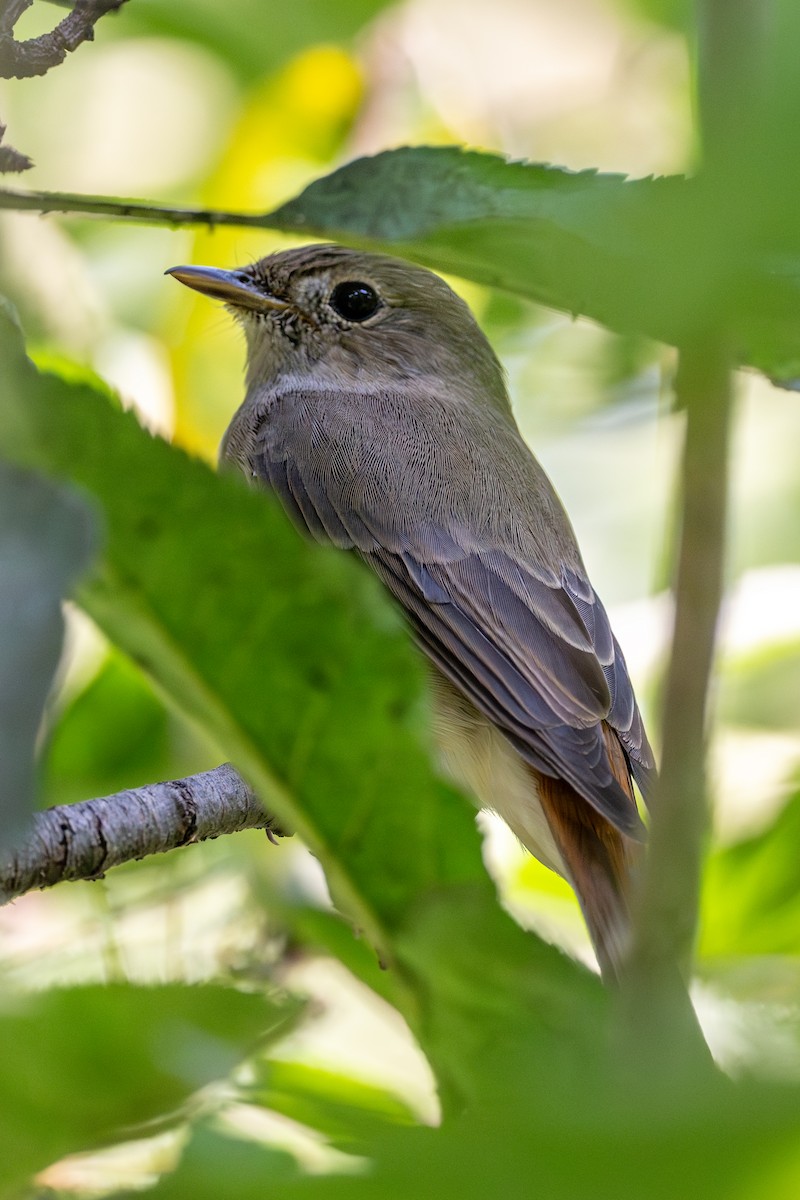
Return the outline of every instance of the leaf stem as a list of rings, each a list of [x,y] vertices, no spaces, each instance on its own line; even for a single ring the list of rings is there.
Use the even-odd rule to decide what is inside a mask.
[[[698,1030],[682,980],[689,972],[698,919],[702,863],[709,826],[705,762],[708,696],[724,573],[734,358],[723,308],[682,341],[675,387],[678,405],[687,415],[681,478],[680,532],[674,581],[675,617],[664,703],[662,773],[652,815],[649,852],[641,887],[621,1005],[629,1028],[646,1035],[648,1048],[667,1062],[670,1054],[699,1044]],[[761,6],[753,0],[698,0],[698,75],[699,129],[703,161],[698,183],[704,194],[709,234],[713,238],[712,217],[724,201],[726,181],[734,180],[752,130],[739,128],[737,121],[753,97],[760,73],[753,68],[763,41]],[[708,267],[724,277],[731,264],[712,254]]]
[[[176,227],[201,224],[212,228],[219,225],[265,228],[271,226],[266,214],[233,212],[221,210],[174,207],[129,200],[117,200],[80,194],[4,188],[0,190],[0,209],[46,213],[61,213],[73,215],[106,216],[132,221]]]
[[[728,452],[732,405],[731,360],[723,334],[712,332],[682,348],[675,387],[677,399],[687,418],[683,458],[681,527],[675,585],[675,612],[672,648],[665,693],[662,770],[658,795],[653,806],[648,864],[642,890],[630,968],[637,974],[658,976],[670,964],[688,965],[696,930],[701,864],[708,827],[708,810],[705,792],[705,740],[707,697],[712,665],[717,621],[722,595],[728,484]]]

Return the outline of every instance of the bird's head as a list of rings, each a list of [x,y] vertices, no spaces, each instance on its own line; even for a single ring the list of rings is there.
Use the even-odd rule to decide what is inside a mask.
[[[168,272],[185,285],[222,301],[243,327],[248,345],[248,387],[273,386],[286,377],[294,385],[310,376],[327,386],[351,388],[400,387],[431,378],[441,385],[470,389],[480,401],[508,408],[501,367],[467,306],[438,275],[402,260],[323,243],[276,253],[238,270],[193,266],[176,266]]]

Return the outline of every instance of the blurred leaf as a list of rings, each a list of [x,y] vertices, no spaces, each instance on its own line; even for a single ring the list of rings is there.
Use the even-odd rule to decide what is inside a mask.
[[[95,540],[93,516],[84,501],[72,493],[32,473],[15,468],[0,460],[0,757],[3,784],[0,799],[0,839],[16,835],[33,807],[35,746],[45,704],[60,655],[63,635],[62,599],[78,575],[87,566]],[[24,403],[24,397],[5,395],[4,404]],[[13,380],[4,380],[7,389],[13,389]]]
[[[234,73],[244,81],[253,81],[274,70],[280,63],[306,46],[316,43],[339,42],[349,39],[369,20],[387,6],[388,0],[341,0],[334,6],[324,0],[297,0],[289,5],[275,0],[230,0],[223,6],[215,0],[193,0],[189,20],[183,7],[166,0],[142,0],[125,9],[119,30],[128,36],[145,35],[169,36],[194,41],[226,60]]]
[[[720,692],[719,710],[721,719],[733,726],[796,730],[800,727],[800,641],[769,645],[725,664]]]
[[[796,791],[772,824],[761,834],[716,852],[709,860],[704,883],[701,953],[707,957],[730,955],[787,953],[800,954],[800,791]]]
[[[603,394],[613,393],[613,389],[639,383],[644,372],[659,367],[663,357],[652,343],[634,334],[608,338],[603,348],[602,358],[597,371]],[[652,388],[643,390],[652,392]]]
[[[692,19],[695,14],[696,9],[691,0],[623,0],[624,7],[641,16],[675,30],[683,32],[689,30],[692,26]]]
[[[61,352],[56,346],[46,345],[29,345],[27,349],[31,360],[40,372],[55,374],[64,381],[75,384],[85,384],[97,392],[104,394],[111,404],[121,410],[123,406],[117,393],[92,367]]]
[[[299,1178],[276,1176],[271,1152],[228,1139],[192,1146],[175,1175],[162,1180],[153,1197],[211,1196],[196,1165],[198,1157],[205,1165],[212,1185],[228,1178],[236,1183],[227,1192],[242,1200],[268,1192],[272,1200],[487,1200],[498,1196],[506,1200],[671,1200],[683,1196],[722,1200],[794,1200],[800,1178],[798,1091],[749,1085],[735,1087],[726,1080],[665,1094],[651,1085],[642,1088],[602,1087],[590,1075],[566,1088],[558,1077],[526,1106],[515,1101],[477,1108],[439,1128],[387,1128],[373,1140],[371,1160],[353,1173]]]
[[[775,1189],[775,1174],[793,1163],[793,1184],[797,1186],[797,1093],[775,1097],[768,1094],[736,1097],[700,1091],[661,1102],[648,1094],[592,1094],[592,1084],[570,1093],[568,1105],[556,1082],[552,1093],[539,1095],[529,1109],[502,1104],[469,1114],[441,1130],[415,1130],[384,1134],[379,1147],[377,1164],[366,1178],[310,1181],[301,1194],[306,1198],[403,1200],[412,1195],[420,1200],[441,1200],[441,1196],[472,1200],[501,1196],[506,1200],[528,1200],[532,1195],[554,1200],[674,1200],[678,1196],[702,1196],[707,1200],[770,1196],[790,1200],[791,1187]],[[297,1195],[297,1189],[281,1187],[276,1197]]]
[[[281,229],[407,255],[432,268],[507,289],[566,312],[586,315],[620,332],[639,333],[675,344],[705,322],[710,304],[732,324],[743,360],[790,384],[800,374],[796,329],[800,313],[800,257],[784,258],[778,270],[773,257],[756,267],[760,228],[748,229],[749,238],[727,215],[723,198],[682,177],[634,180],[588,171],[575,173],[549,166],[507,162],[492,155],[447,148],[403,148],[354,161],[313,184],[265,218],[265,224]]]
[[[482,863],[473,815],[464,801],[436,779],[428,762],[430,719],[422,665],[378,583],[349,556],[300,539],[270,495],[249,492],[238,479],[223,478],[142,431],[130,414],[119,413],[90,389],[36,373],[9,339],[3,370],[16,379],[25,402],[0,409],[0,444],[9,455],[74,479],[102,500],[108,528],[107,549],[81,593],[82,602],[105,632],[139,662],[250,778],[266,805],[301,835],[321,860],[337,903],[354,919],[391,967],[385,977],[394,999],[456,1090],[481,1091],[476,1072],[491,1064],[470,1050],[513,1011],[509,1042],[572,1036],[555,1012],[585,1005],[590,1030],[600,985],[588,973],[520,931],[500,909]],[[437,930],[416,923],[436,912]],[[498,1005],[495,977],[502,977],[505,999]]]
[[[169,1115],[197,1089],[228,1074],[268,1031],[271,1038],[285,1035],[299,1012],[297,1004],[279,1004],[261,995],[249,995],[221,986],[137,987],[126,983],[14,995],[4,990],[0,1008],[0,1186],[19,1181],[66,1153],[101,1144],[122,1129]]]

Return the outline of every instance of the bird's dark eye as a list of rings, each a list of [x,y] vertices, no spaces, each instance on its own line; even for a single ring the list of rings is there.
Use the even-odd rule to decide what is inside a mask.
[[[376,312],[380,305],[380,298],[374,288],[368,284],[356,281],[346,281],[337,285],[331,294],[329,301],[330,305],[338,315],[350,322],[361,322],[366,320]]]

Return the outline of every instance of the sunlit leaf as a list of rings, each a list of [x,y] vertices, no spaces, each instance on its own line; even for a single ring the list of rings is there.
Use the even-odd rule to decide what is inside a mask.
[[[368,1150],[370,1138],[386,1124],[415,1125],[417,1121],[411,1109],[390,1091],[340,1074],[300,1063],[266,1060],[258,1064],[256,1081],[246,1095],[247,1100],[284,1115],[325,1135],[334,1146],[352,1153]]]
[[[623,0],[625,6],[638,15],[643,16],[650,20],[661,23],[672,29],[687,31],[691,28],[691,23],[694,12],[691,0]]]

